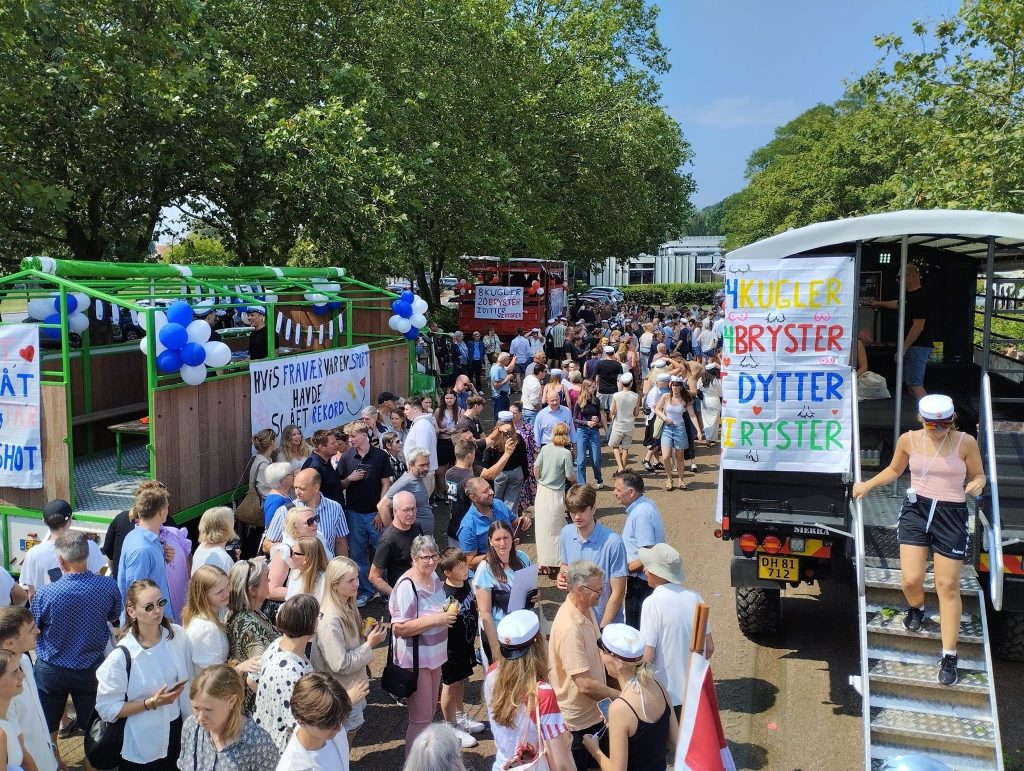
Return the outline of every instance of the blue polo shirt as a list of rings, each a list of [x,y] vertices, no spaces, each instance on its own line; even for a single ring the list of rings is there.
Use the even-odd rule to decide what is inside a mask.
[[[610,598],[610,578],[627,577],[627,561],[625,547],[621,537],[600,523],[595,523],[594,529],[586,541],[581,540],[574,523],[563,526],[560,535],[560,558],[562,563],[567,564],[583,559],[593,562],[603,569],[605,576],[601,597],[594,611],[599,623]],[[613,622],[624,623],[624,602]]]
[[[648,547],[665,541],[665,533],[663,523],[656,505],[651,499],[645,496],[641,496],[626,508],[627,518],[622,534],[622,540],[626,549],[627,564],[638,558],[638,548],[643,547]],[[630,575],[646,580],[646,573],[642,569]]]
[[[485,554],[489,548],[487,532],[492,522],[496,520],[502,520],[511,526],[514,518],[513,514],[501,500],[495,498],[492,504],[492,517],[486,517],[472,504],[463,517],[458,532],[459,547],[466,553]]]
[[[150,578],[157,584],[163,598],[170,599],[163,547],[157,534],[137,525],[124,539],[120,556],[117,583],[123,600],[126,600],[128,589],[134,581],[144,578]],[[172,605],[168,604],[165,610],[165,616],[170,620],[176,622]]]
[[[75,670],[95,669],[103,660],[111,632],[106,622],[118,623],[123,607],[122,598],[114,579],[87,571],[82,573],[67,573],[56,581],[41,587],[33,598],[32,612],[40,633],[37,643],[37,654],[40,659],[52,665]]]

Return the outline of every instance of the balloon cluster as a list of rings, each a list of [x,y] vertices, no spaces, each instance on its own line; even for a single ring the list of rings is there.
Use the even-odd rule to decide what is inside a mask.
[[[460,295],[465,295],[474,291],[474,284],[468,280],[460,279],[455,283],[455,292]]]
[[[545,295],[545,289],[541,285],[539,280],[533,280],[530,285],[527,289],[528,294],[532,295],[541,296]]]
[[[155,311],[154,316],[155,330],[147,330],[148,319],[144,314],[140,314],[139,323],[148,332],[156,333],[156,363],[159,370],[165,373],[180,373],[182,380],[188,385],[198,385],[205,381],[210,366],[214,368],[224,366],[231,360],[231,350],[225,343],[209,340],[212,329],[204,319],[194,319],[193,308],[186,301],[176,301],[165,311]],[[140,348],[144,354],[149,354],[148,340],[144,337],[140,342]]]
[[[420,329],[427,325],[425,314],[428,308],[427,302],[414,294],[411,290],[406,290],[391,304],[394,314],[389,320],[389,327],[403,336],[408,340],[414,340],[418,338]]]
[[[313,278],[311,282],[320,291],[305,293],[303,298],[313,304],[312,309],[315,315],[320,316],[341,308],[343,302],[337,301],[331,301],[327,295],[321,292],[339,293],[341,289],[340,284],[329,282],[325,279],[321,278]]]
[[[69,330],[76,333],[83,333],[89,326],[89,320],[85,312],[91,303],[88,296],[82,293],[66,294],[66,305],[67,321]],[[60,325],[61,321],[60,293],[55,293],[49,297],[32,300],[27,304],[27,312],[30,317],[48,324]],[[58,326],[40,329],[43,337],[54,340],[60,339],[61,331]]]

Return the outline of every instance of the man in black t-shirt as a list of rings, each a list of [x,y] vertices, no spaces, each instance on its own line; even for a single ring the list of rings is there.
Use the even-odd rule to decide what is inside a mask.
[[[342,506],[344,505],[344,494],[339,474],[331,461],[333,457],[338,451],[339,447],[335,432],[321,429],[313,433],[312,440],[314,451],[302,465],[301,469],[314,468],[320,475],[321,480],[320,489],[321,494]]]
[[[906,269],[906,299],[903,347],[904,352],[903,363],[904,381],[911,393],[918,401],[927,395],[923,382],[927,362],[932,354],[933,342],[933,335],[928,323],[928,317],[931,299],[922,287],[920,271],[917,265],[907,264]],[[876,300],[871,302],[872,308],[883,308],[897,310],[899,306],[899,300]]]
[[[392,508],[394,520],[380,536],[369,573],[369,579],[374,588],[385,598],[389,597],[394,586],[404,573],[411,568],[411,548],[413,540],[422,533],[422,529],[416,521],[416,500],[412,493],[403,490],[394,496]]]
[[[595,372],[598,388],[598,402],[601,409],[601,421],[602,429],[607,429],[608,415],[611,406],[612,398],[618,390],[618,377],[623,373],[622,364],[615,357],[615,349],[609,345],[603,348],[604,357],[597,362]]]
[[[450,545],[458,546],[458,529],[467,510],[472,506],[472,502],[465,490],[465,482],[481,473],[482,467],[475,464],[476,454],[476,442],[468,439],[463,439],[456,442],[454,452],[457,463],[447,471],[445,476],[447,495],[450,506],[450,519],[447,530]]]

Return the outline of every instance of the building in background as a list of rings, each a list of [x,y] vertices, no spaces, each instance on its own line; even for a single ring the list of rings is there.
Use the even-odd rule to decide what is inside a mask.
[[[610,257],[602,268],[592,273],[590,282],[591,286],[621,286],[658,283],[692,283],[719,280],[725,252],[723,248],[724,236],[693,236],[667,242],[659,246],[657,254],[653,255],[642,253],[630,259],[627,264]]]

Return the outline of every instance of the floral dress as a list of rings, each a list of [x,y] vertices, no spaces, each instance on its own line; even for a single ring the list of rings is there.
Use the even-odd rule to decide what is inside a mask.
[[[242,662],[254,656],[262,656],[271,643],[279,637],[280,633],[262,612],[249,610],[233,614],[226,624],[229,643],[228,661]],[[246,715],[251,715],[255,707],[255,693],[247,688],[243,709]]]
[[[522,421],[515,429],[526,445],[527,459],[529,472],[525,474],[521,491],[519,502],[522,509],[532,506],[535,500],[537,489],[537,482],[532,472],[538,451],[533,432],[526,421]]]

